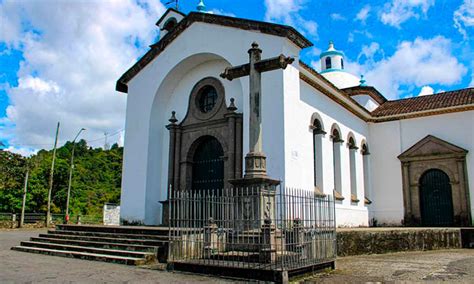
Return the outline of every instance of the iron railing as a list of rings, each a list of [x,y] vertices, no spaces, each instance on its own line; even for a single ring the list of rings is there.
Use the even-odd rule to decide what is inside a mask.
[[[233,188],[221,190],[179,191],[170,191],[169,223],[170,229],[169,262],[174,263],[182,263],[224,267],[247,268],[269,270],[291,270],[335,261],[336,255],[335,208],[332,195],[318,196],[313,192],[290,188],[271,187],[269,188]]]

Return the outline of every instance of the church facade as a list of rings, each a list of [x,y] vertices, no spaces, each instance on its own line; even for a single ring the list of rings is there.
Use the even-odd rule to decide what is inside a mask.
[[[320,195],[333,195],[336,200],[336,220],[338,226],[400,225],[429,226],[471,226],[474,209],[474,164],[472,154],[474,150],[474,89],[466,89],[427,96],[389,101],[373,87],[344,70],[344,55],[331,44],[321,55],[321,73],[301,61],[289,60],[283,66],[261,74],[260,109],[262,148],[267,160],[260,161],[272,179],[281,181],[282,186],[308,190]],[[157,225],[166,220],[166,204],[169,190],[199,190],[232,187],[232,181],[243,177],[249,145],[250,126],[249,76],[228,80],[220,76],[227,68],[249,62],[249,53],[252,43],[257,43],[263,58],[298,58],[301,51],[313,44],[292,27],[262,22],[196,12],[185,14],[170,8],[156,24],[161,30],[161,39],[132,67],[117,81],[117,91],[128,93],[121,203],[121,217],[123,221]]]

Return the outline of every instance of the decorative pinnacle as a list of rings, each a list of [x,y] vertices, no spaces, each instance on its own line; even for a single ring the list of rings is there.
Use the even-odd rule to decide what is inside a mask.
[[[174,111],[172,111],[172,114],[170,120],[169,118],[169,122],[171,122],[171,124],[176,124],[177,120],[178,121],[175,115],[177,113]]]
[[[206,7],[203,0],[199,0],[201,1],[199,2],[196,9],[200,12],[204,12],[206,11]]]
[[[253,42],[251,45],[251,47],[248,51],[249,54],[253,52],[263,53],[261,52],[263,51],[259,48],[259,44],[257,42]]]
[[[237,108],[234,103],[235,99],[233,98],[230,99],[230,104],[228,108],[226,108],[230,111],[235,112],[233,111],[237,110]]]
[[[366,80],[364,79],[364,75],[361,75],[360,78],[361,78],[359,82],[360,82],[360,86],[366,86]]]

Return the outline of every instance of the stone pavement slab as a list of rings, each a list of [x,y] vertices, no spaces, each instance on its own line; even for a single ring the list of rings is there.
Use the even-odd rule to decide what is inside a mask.
[[[453,250],[445,250],[417,252],[408,252],[373,255],[355,256],[338,258],[336,265],[336,271],[317,275],[311,279],[312,282],[323,283],[346,283],[387,282],[404,283],[423,282],[427,281],[432,282],[463,283],[474,283],[474,250],[464,249],[455,249]]]

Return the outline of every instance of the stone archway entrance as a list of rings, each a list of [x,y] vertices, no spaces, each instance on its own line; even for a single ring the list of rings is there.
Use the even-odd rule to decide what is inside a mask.
[[[207,190],[218,190],[224,188],[224,161],[223,156],[224,154],[222,146],[216,138],[209,136],[207,136],[202,138],[199,145],[196,149],[193,157],[192,168],[192,190],[196,191]]]
[[[243,115],[236,112],[237,108],[234,104],[234,99],[230,99],[230,106],[226,105],[225,89],[219,79],[212,77],[201,79],[193,88],[189,98],[188,110],[183,120],[178,124],[174,113],[167,127],[170,131],[169,164],[168,183],[173,190],[199,190],[230,187],[229,180],[241,178],[242,174],[242,121]]]
[[[454,223],[452,192],[449,176],[444,172],[437,169],[430,169],[423,174],[420,179],[420,200],[421,222],[423,226],[452,226]]]
[[[429,135],[398,156],[402,164],[404,215],[404,225],[409,226],[469,226],[471,221],[466,160],[467,150],[433,136]]]

